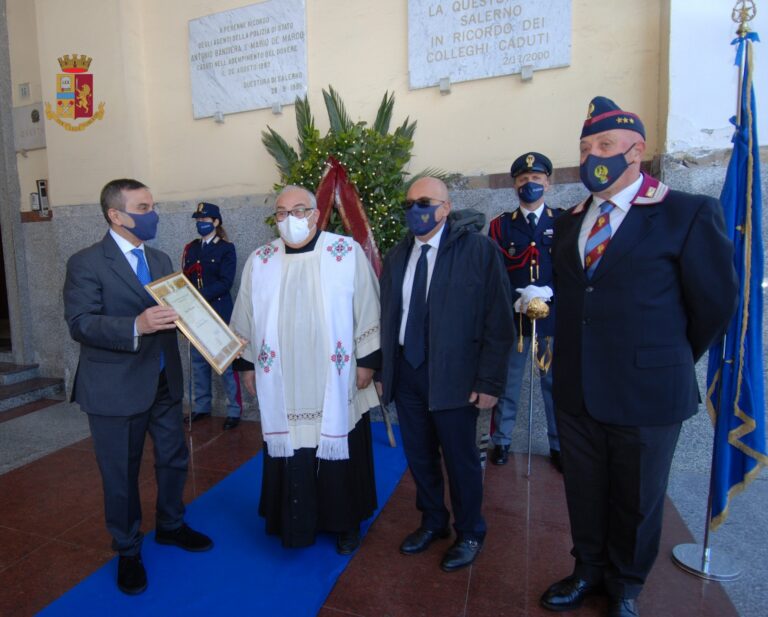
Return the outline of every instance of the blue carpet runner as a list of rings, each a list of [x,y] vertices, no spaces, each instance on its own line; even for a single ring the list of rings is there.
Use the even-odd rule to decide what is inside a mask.
[[[139,596],[127,596],[116,588],[117,557],[38,613],[43,617],[102,615],[110,617],[251,615],[300,617],[316,615],[339,576],[352,558],[336,554],[335,537],[330,534],[319,534],[315,546],[303,549],[283,549],[278,538],[264,533],[264,520],[257,515],[263,458],[260,453],[190,504],[185,518],[193,528],[203,531],[215,540],[214,550],[197,554],[153,542],[154,533],[147,534],[142,551],[149,582],[147,590]],[[383,423],[372,423],[377,494],[379,509],[372,519],[364,523],[361,531],[365,533],[396,487],[406,467],[399,431],[394,427],[398,448],[390,448]]]

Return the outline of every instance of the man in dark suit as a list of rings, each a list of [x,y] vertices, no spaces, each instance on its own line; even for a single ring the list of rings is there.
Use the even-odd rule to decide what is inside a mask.
[[[64,292],[65,315],[72,338],[80,344],[80,356],[71,396],[88,415],[97,461],[102,475],[106,524],[113,538],[112,546],[119,554],[117,584],[121,591],[130,594],[142,593],[148,584],[141,556],[142,534],[138,477],[146,433],[150,433],[153,442],[157,485],[156,542],[200,552],[212,548],[211,539],[185,525],[182,495],[187,472],[188,456],[182,420],[183,379],[174,322],[177,316],[173,309],[156,305],[143,284],[173,272],[169,256],[142,243],[155,237],[158,218],[152,196],[146,186],[136,180],[122,179],[109,182],[101,192],[101,207],[110,229],[101,241],[75,254],[68,260]]]
[[[479,554],[487,529],[482,514],[482,473],[476,439],[478,409],[491,409],[502,392],[513,332],[509,286],[504,275],[500,252],[488,238],[477,233],[482,226],[482,216],[472,211],[452,212],[447,187],[437,178],[421,178],[410,187],[405,206],[409,233],[386,257],[381,278],[383,401],[396,403],[406,457],[417,488],[416,506],[422,513],[420,528],[407,536],[399,547],[402,554],[411,555],[425,551],[436,538],[448,538],[450,515],[444,504],[443,461],[447,470],[457,539],[442,559],[441,568],[450,572],[470,565]]]
[[[639,170],[645,148],[645,131],[639,116],[622,110],[611,100],[599,96],[591,102],[581,137],[580,174],[591,196],[556,221],[553,255],[558,304],[555,328],[554,393],[575,562],[572,575],[552,585],[541,597],[542,606],[560,612],[578,607],[585,595],[604,589],[610,597],[610,617],[638,616],[637,598],[658,553],[664,499],[672,459],[682,422],[697,412],[698,393],[694,364],[721,334],[735,309],[737,282],[732,263],[732,247],[724,232],[723,216],[717,199],[675,191]]]

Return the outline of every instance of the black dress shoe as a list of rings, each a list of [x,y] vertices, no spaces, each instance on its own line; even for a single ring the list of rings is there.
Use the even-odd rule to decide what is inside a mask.
[[[509,446],[496,445],[493,450],[490,458],[492,463],[499,466],[506,465],[508,461]]]
[[[177,529],[170,531],[156,529],[155,539],[157,543],[161,544],[177,546],[185,550],[193,552],[201,552],[209,550],[213,547],[213,541],[207,536],[190,528],[185,522]]]
[[[227,417],[223,425],[223,430],[228,430],[236,428],[240,422],[240,417]]]
[[[460,538],[452,545],[446,553],[441,562],[441,569],[447,572],[451,572],[463,568],[472,564],[482,548],[482,542],[478,540],[470,538]]]
[[[120,556],[118,564],[117,585],[121,592],[131,595],[137,595],[145,591],[147,587],[147,578],[145,569],[140,554],[133,556]]]
[[[584,597],[598,590],[599,585],[594,585],[573,575],[553,584],[542,596],[539,603],[545,608],[552,611],[566,611],[578,608],[582,604]]]
[[[359,529],[356,530],[337,534],[336,547],[337,553],[341,555],[348,555],[353,553],[360,545],[361,541]]]
[[[610,598],[609,605],[608,617],[639,617],[639,613],[637,607],[636,600],[629,598]]]
[[[561,473],[563,472],[562,465],[561,454],[559,450],[550,449],[550,461],[557,471]]]
[[[210,417],[210,412],[193,412],[191,418],[191,422],[196,422],[204,418]]]
[[[450,537],[450,530],[445,528],[437,531],[420,527],[414,532],[408,535],[400,545],[400,552],[409,555],[420,553],[426,550],[433,541],[439,538],[442,539]]]

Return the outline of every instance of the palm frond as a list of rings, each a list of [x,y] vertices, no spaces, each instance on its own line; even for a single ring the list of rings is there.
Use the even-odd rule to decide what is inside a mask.
[[[338,93],[334,90],[332,86],[329,86],[329,91],[323,90],[323,95],[330,123],[331,132],[341,133],[349,130],[353,124],[349,117],[342,100]]]
[[[262,131],[262,143],[270,154],[274,159],[281,174],[281,176],[286,177],[290,175],[292,167],[298,160],[298,156],[294,149],[286,142],[284,138],[274,131],[271,127],[267,126],[267,131]]]
[[[303,99],[296,97],[295,104],[295,110],[299,149],[300,155],[303,156],[305,151],[305,143],[315,132],[314,118],[312,116],[307,96],[305,95]]]
[[[386,92],[379,107],[375,121],[372,129],[377,132],[382,136],[388,133],[394,105],[394,92],[390,94]]]
[[[395,129],[394,134],[396,136],[403,136],[412,142],[416,127],[417,124],[415,120],[413,123],[409,123],[409,117],[406,118],[402,125]]]
[[[405,180],[404,185],[406,192],[416,180],[426,177],[434,177],[446,182],[454,175],[442,169],[430,167],[425,169],[424,169]]]

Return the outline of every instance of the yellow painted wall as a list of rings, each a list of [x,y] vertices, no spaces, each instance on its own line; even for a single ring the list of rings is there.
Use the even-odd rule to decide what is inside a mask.
[[[332,84],[340,93],[352,118],[372,121],[385,89],[396,92],[394,123],[400,124],[406,115],[418,121],[412,171],[431,166],[472,175],[506,172],[514,157],[531,148],[547,153],[557,167],[577,165],[579,131],[591,96],[601,94],[614,98],[622,107],[641,114],[648,128],[649,156],[659,151],[660,28],[662,0],[572,0],[572,58],[570,67],[539,72],[526,84],[517,75],[453,84],[451,94],[442,97],[437,88],[409,91],[407,75],[407,0],[307,0],[309,98],[321,132],[328,128],[320,89]],[[274,164],[260,143],[260,132],[269,124],[293,143],[296,131],[292,105],[279,117],[266,110],[227,115],[225,124],[193,119],[187,46],[188,20],[250,4],[239,0],[88,0],[36,0],[40,73],[44,100],[55,99],[56,58],[65,53],[85,53],[93,57],[96,100],[106,102],[107,117],[81,133],[69,133],[47,122],[51,196],[54,204],[94,203],[105,180],[126,174],[147,181],[159,201],[267,193],[278,178]],[[12,40],[12,58],[20,52]]]
[[[144,63],[144,51],[146,40],[141,28],[144,6],[140,0],[69,0],[65,3],[55,0],[35,0],[37,11],[37,28],[43,99],[55,106],[56,74],[61,72],[57,59],[66,54],[86,54],[94,59],[89,70],[94,76],[94,107],[105,101],[105,117],[82,132],[68,131],[46,119],[46,134],[49,168],[49,189],[53,205],[97,202],[100,188],[107,180],[128,175],[146,177],[150,172],[151,152],[147,137],[148,127],[145,85],[147,72]]]
[[[9,46],[12,51],[11,62],[12,103],[14,107],[39,103],[42,99],[36,22],[35,3],[28,0],[6,0],[6,12],[9,34]],[[21,193],[20,210],[30,210],[29,193],[36,192],[36,180],[48,177],[48,160],[46,148],[22,153],[16,155]],[[30,83],[30,96],[25,99],[20,99],[19,86],[23,83]]]

